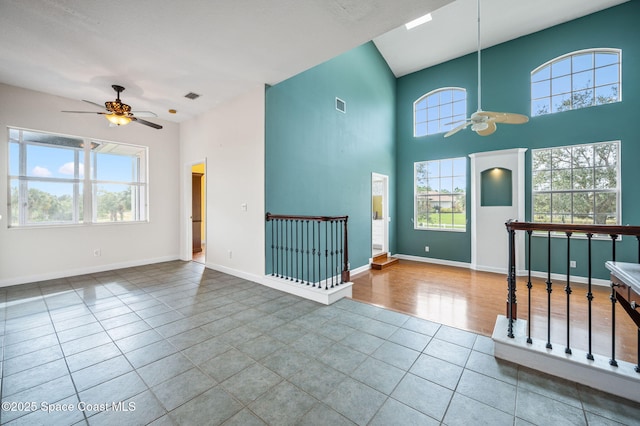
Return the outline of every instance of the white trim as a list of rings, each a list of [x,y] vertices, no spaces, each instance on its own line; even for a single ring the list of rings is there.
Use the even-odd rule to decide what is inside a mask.
[[[156,258],[133,261],[122,262],[103,265],[71,269],[49,273],[26,276],[2,280],[0,280],[0,287],[50,280],[88,274],[108,271],[132,267],[142,266],[171,261],[179,260],[179,256],[177,255],[165,256]]]
[[[203,159],[187,162],[183,164],[183,188],[184,218],[182,222],[183,230],[185,234],[185,239],[182,243],[180,260],[189,261],[193,259],[192,247],[193,241],[191,216],[192,218],[192,166],[199,164],[204,164],[205,174],[205,216],[204,220],[205,224],[205,232],[208,232],[207,222],[208,209],[206,205],[208,188],[209,186],[206,180],[207,174],[207,159],[205,156]],[[206,253],[205,260],[206,262]]]
[[[552,282],[566,283],[566,274],[551,273]],[[598,286],[610,287],[611,281],[609,280],[594,278],[592,278],[592,284]],[[570,281],[573,283],[579,283],[588,284],[588,277],[570,275]],[[532,271],[531,273],[532,277],[541,278],[547,279],[547,272],[537,271]],[[517,273],[519,275],[527,275],[527,271],[525,270]]]
[[[502,315],[498,315],[492,337],[495,344],[495,357],[521,365],[613,394],[617,396],[640,402],[640,374],[634,371],[634,365],[624,361],[618,360],[618,367],[609,366],[609,357],[594,354],[594,361],[588,360],[584,351],[572,349],[572,354],[565,354],[565,344],[551,342],[554,349],[547,349],[544,341],[535,338],[531,344],[526,343],[526,331],[527,321],[522,319],[514,320],[513,327],[514,339],[507,336],[508,319]]]
[[[369,261],[369,263],[360,267],[354,269],[350,271],[350,275],[352,276],[360,273],[368,271],[370,269],[370,265],[372,262],[372,258],[370,258]]]
[[[469,263],[442,259],[425,257],[409,255],[399,254],[393,255],[400,259],[420,262],[427,263],[438,264],[442,265],[459,267],[464,268],[471,269],[471,265]]]
[[[264,285],[268,287],[304,298],[310,300],[327,305],[329,305],[345,297],[352,298],[352,282],[343,283],[338,286],[326,290],[321,288],[304,285],[287,281],[267,275],[261,276],[231,268],[217,264],[206,264],[206,267],[215,270]]]

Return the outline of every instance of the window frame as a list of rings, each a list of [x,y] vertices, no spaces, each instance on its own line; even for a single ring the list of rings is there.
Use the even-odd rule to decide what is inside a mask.
[[[443,87],[433,90],[423,95],[413,102],[413,134],[414,138],[423,137],[447,132],[452,129],[455,125],[465,120],[467,116],[467,96],[466,89],[461,87]],[[440,92],[452,91],[451,102],[451,114],[443,117],[439,114],[441,107],[449,103],[441,103],[439,98],[437,104],[431,107],[428,104],[428,98],[436,95],[440,96]],[[461,102],[465,105],[463,114],[453,114],[453,110],[455,102]],[[438,111],[438,117],[434,119],[429,120],[429,109],[436,108]],[[429,133],[429,122],[438,122],[438,131]],[[425,121],[417,121],[418,112],[424,110]],[[418,124],[425,124],[425,130],[424,134],[418,134]],[[464,99],[455,100],[455,93],[463,93]],[[427,107],[418,109],[418,105],[424,100]],[[461,116],[462,120],[453,122],[456,116]],[[446,120],[452,124],[445,125],[441,122]]]
[[[593,224],[596,224],[596,217],[598,214],[596,206],[596,194],[616,194],[615,208],[616,224],[618,225],[622,223],[621,198],[622,200],[621,177],[621,141],[617,140],[598,142],[541,148],[531,150],[531,222],[536,223],[567,223],[565,222],[553,222],[554,211],[553,204],[553,194],[570,194],[571,203],[571,211],[567,212],[572,218],[571,223],[574,223],[575,210],[574,205],[574,194],[586,194],[593,193]],[[586,167],[574,167],[574,160],[573,149],[578,148],[590,147],[594,149],[599,145],[615,145],[617,146],[615,170],[616,172],[616,184],[615,188],[596,188],[595,173],[598,167],[595,161],[595,155],[593,165]],[[534,184],[534,173],[547,171],[547,169],[534,169],[534,155],[539,152],[544,151],[562,150],[563,149],[571,149],[571,168],[553,168],[553,160],[550,160],[549,179],[549,189],[537,190]],[[550,222],[536,221],[536,208],[535,199],[538,194],[550,194],[549,213]],[[569,170],[571,174],[570,177],[572,185],[571,189],[560,189],[554,190],[553,185],[553,170]],[[575,170],[583,170],[588,169],[592,170],[593,183],[590,188],[573,188]],[[563,213],[556,213],[559,215]]]
[[[467,210],[468,209],[467,196],[468,187],[467,180],[467,174],[468,165],[466,157],[449,158],[428,160],[414,162],[413,197],[414,206],[413,210],[413,230],[426,231],[464,232],[467,232],[468,217]],[[433,226],[429,226],[428,218],[425,226],[419,226],[418,213],[418,207],[419,203],[418,199],[417,170],[419,164],[425,164],[425,167],[429,168],[429,163],[438,163],[438,175],[431,178],[440,180],[444,178],[451,179],[451,184],[452,192],[449,193],[452,198],[452,206],[451,208],[452,222],[452,227]],[[455,227],[455,218],[453,215],[457,214],[453,210],[453,200],[456,196],[460,197],[464,203],[464,224],[459,227]],[[451,168],[452,171],[450,176],[442,176],[442,163],[446,161],[452,161]],[[453,192],[455,178],[460,179],[464,182],[464,192]],[[456,174],[455,169],[455,161],[461,161],[464,163],[463,174]],[[443,196],[440,191],[437,196]]]
[[[65,134],[12,126],[7,126],[7,194],[8,214],[7,229],[89,226],[119,224],[117,225],[148,223],[149,219],[149,147],[141,145]],[[71,220],[30,221],[28,215],[28,182],[47,184],[56,183],[68,183],[73,185],[71,205]],[[121,220],[99,220],[97,205],[98,201],[97,189],[100,184],[117,184],[140,188],[137,192],[129,211],[136,215],[135,219]],[[39,146],[54,149],[74,151],[73,177],[68,178],[56,176],[33,176],[28,169],[29,156],[26,149],[30,146]],[[115,180],[96,180],[94,165],[100,152],[94,149],[106,145],[131,151],[133,154],[119,154],[136,161],[137,174],[133,181]],[[24,141],[24,131],[45,136],[73,139],[79,142],[79,147],[72,147],[41,141]],[[12,189],[17,185],[19,206],[15,209],[12,200]],[[14,159],[11,155],[12,145],[17,149],[17,174],[15,174]],[[17,132],[17,136],[12,138],[12,132]]]
[[[531,117],[535,117],[573,110],[615,103],[622,101],[622,49],[614,48],[591,48],[570,52],[550,60],[540,65],[530,72],[530,109]],[[596,85],[596,80],[595,76],[596,70],[601,69],[616,64],[618,65],[617,79],[617,83],[610,83],[602,85]],[[618,86],[617,101],[602,103],[597,103],[597,97],[596,90],[601,87],[606,87],[615,84]],[[592,74],[592,79],[590,86],[579,89],[575,89],[574,84],[574,75],[580,74],[590,70]],[[590,105],[575,107],[573,101],[575,94],[588,90],[592,91],[592,101]],[[590,68],[580,69],[574,72],[574,66],[572,58],[585,55],[586,54],[592,54],[592,63]],[[569,77],[570,91],[557,94],[554,95],[552,84],[554,80],[563,77]],[[596,55],[600,53],[603,54],[617,54],[617,62],[600,66],[596,66]],[[568,96],[570,103],[569,108],[558,111],[554,111],[553,100],[554,96]],[[569,59],[569,73],[554,77],[552,68],[554,64],[558,64]],[[534,97],[534,83],[540,83],[549,81],[548,96]],[[547,99],[549,102],[549,111],[537,113],[534,109],[534,102]],[[542,71],[549,66],[549,77],[534,81],[534,76],[538,73]]]

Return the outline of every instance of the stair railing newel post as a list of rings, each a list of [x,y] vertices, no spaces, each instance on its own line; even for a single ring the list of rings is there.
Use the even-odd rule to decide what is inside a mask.
[[[511,221],[507,222],[508,238],[508,249],[509,253],[508,266],[508,292],[507,307],[508,329],[508,338],[514,338],[513,327],[513,323],[517,317],[516,298],[515,291],[516,293],[516,279],[515,256],[515,230],[511,228]]]
[[[533,286],[531,280],[531,262],[532,254],[531,250],[532,234],[532,230],[527,230],[528,253],[527,256],[528,282],[527,280],[528,298],[528,323],[527,343],[532,344],[531,331],[531,291]]]
[[[588,247],[588,291],[586,296],[588,301],[588,352],[586,358],[590,360],[594,360],[592,352],[592,302],[594,297],[592,291],[592,241],[593,233],[587,233]]]
[[[342,281],[345,282],[350,282],[350,276],[348,254],[348,228],[347,224],[348,220],[348,216],[345,216],[343,223],[343,243],[344,249],[343,258]]]
[[[615,358],[615,337],[616,319],[615,315],[616,309],[616,293],[615,289],[618,285],[611,281],[611,291],[610,298],[612,305],[612,315],[611,319],[612,329],[611,343],[612,341],[611,352],[611,358],[608,363],[612,366],[619,366]],[[616,262],[616,240],[619,236],[615,234],[609,234],[612,242],[612,261]]]
[[[566,341],[565,354],[571,354],[572,352],[570,346],[570,296],[572,292],[571,288],[570,279],[570,270],[571,266],[570,253],[570,244],[572,232],[566,232],[567,240],[567,264],[566,283],[565,290],[567,298],[566,299],[566,311],[567,313],[566,318],[567,322],[566,337]]]

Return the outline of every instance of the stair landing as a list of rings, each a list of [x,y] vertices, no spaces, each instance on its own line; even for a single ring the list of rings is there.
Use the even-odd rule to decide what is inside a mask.
[[[387,256],[387,253],[383,253],[373,258],[371,265],[372,269],[380,270],[391,266],[400,260],[397,258]]]

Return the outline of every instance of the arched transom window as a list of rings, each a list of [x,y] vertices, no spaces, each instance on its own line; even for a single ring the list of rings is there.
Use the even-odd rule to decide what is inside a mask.
[[[455,124],[464,121],[466,117],[466,90],[462,88],[450,87],[433,90],[426,94],[414,102],[414,137],[417,137],[446,132],[453,128]]]
[[[573,52],[554,59],[540,66],[531,72],[531,115],[535,116],[617,102],[621,101],[621,49],[590,49]]]

